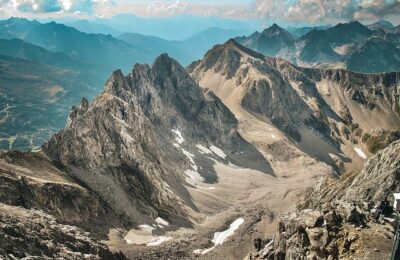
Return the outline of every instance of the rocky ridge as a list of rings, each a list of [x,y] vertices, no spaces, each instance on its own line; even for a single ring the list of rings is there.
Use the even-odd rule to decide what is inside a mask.
[[[265,57],[242,46],[231,40],[223,45],[216,46],[206,54],[203,60],[193,63],[188,69],[201,86],[212,89],[231,110],[234,102],[248,112],[255,114],[270,121],[285,133],[300,146],[302,150],[334,166],[338,170],[342,169],[344,164],[354,160],[358,160],[359,155],[354,152],[354,147],[362,142],[361,137],[363,133],[368,133],[373,129],[380,128],[388,130],[397,129],[400,125],[399,102],[399,73],[367,74],[362,74],[341,70],[327,70],[300,68],[284,60]],[[314,148],[309,147],[306,143],[311,142],[310,137],[315,142],[318,138],[326,147],[325,152],[313,153]],[[234,101],[227,89],[240,91]]]

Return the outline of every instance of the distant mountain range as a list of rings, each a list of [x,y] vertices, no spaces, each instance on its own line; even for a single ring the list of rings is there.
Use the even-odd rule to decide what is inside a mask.
[[[202,31],[212,28],[220,28],[226,30],[239,30],[249,33],[259,28],[259,22],[251,20],[227,19],[218,17],[208,16],[209,17],[185,14],[169,17],[153,18],[146,18],[140,17],[130,14],[120,14],[108,19],[96,19],[88,21],[92,24],[106,26],[106,28],[111,28],[118,31],[130,33],[137,33],[145,35],[153,35],[168,40],[184,40]],[[82,26],[78,29],[85,31],[95,26],[92,25],[86,26]],[[105,33],[105,31],[98,31],[95,33]]]
[[[344,68],[355,71],[370,72],[400,71],[400,37],[399,28],[383,21],[367,26],[354,22],[332,26],[291,28],[285,29],[275,24],[261,32],[256,32],[248,36],[238,36],[247,34],[256,27],[252,22],[242,23],[235,20],[220,20],[210,17],[205,24],[197,25],[190,30],[174,27],[177,34],[184,35],[195,32],[192,36],[179,40],[167,40],[160,37],[131,32],[136,28],[138,32],[149,31],[150,26],[154,26],[154,32],[166,30],[165,25],[178,23],[183,17],[178,16],[172,19],[145,19],[127,15],[120,15],[109,20],[77,21],[68,21],[69,26],[55,22],[43,23],[38,21],[19,18],[12,18],[0,21],[0,55],[4,55],[1,61],[3,68],[7,68],[9,75],[16,75],[14,79],[3,77],[0,86],[5,95],[0,101],[0,141],[0,149],[20,149],[36,147],[52,133],[65,125],[65,119],[70,107],[75,104],[84,96],[91,99],[98,94],[110,71],[120,69],[124,72],[130,72],[134,63],[148,63],[163,53],[167,53],[183,65],[187,65],[200,58],[213,46],[235,37],[236,41],[249,48],[264,55],[286,59],[299,66],[326,68]],[[53,102],[51,106],[42,100],[40,94],[31,95],[30,100],[20,99],[36,109],[29,109],[16,103],[17,97],[29,89],[33,93],[43,93],[45,87],[51,92],[54,86],[59,86],[63,90],[56,95],[63,95],[59,102]],[[29,72],[30,77],[37,81],[32,82],[25,79],[17,80],[24,69]],[[24,120],[29,122],[39,120],[33,128],[27,125]],[[44,116],[51,116],[53,120],[42,120]],[[162,25],[157,28],[155,21],[162,21]],[[52,112],[46,113],[49,109],[60,114],[53,116]],[[25,118],[21,120],[8,121],[12,118]],[[201,18],[192,17],[189,23]],[[206,27],[220,24],[222,27]],[[36,66],[35,70],[31,70],[29,66]],[[58,79],[53,75],[63,75]],[[133,27],[126,27],[129,22]],[[18,141],[22,138],[29,141]],[[138,29],[142,25],[144,30]]]
[[[379,21],[373,24],[366,26],[354,20],[353,22],[341,24],[331,27],[308,28],[296,30],[292,29],[287,30],[275,24],[261,32],[256,32],[248,36],[239,37],[235,38],[236,41],[251,49],[268,56],[276,57],[286,59],[299,66],[329,68],[342,68],[359,72],[372,73],[392,71],[400,71],[400,38],[399,29],[386,21]]]

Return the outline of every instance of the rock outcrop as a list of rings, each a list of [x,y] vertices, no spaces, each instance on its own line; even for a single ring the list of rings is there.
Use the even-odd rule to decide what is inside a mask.
[[[19,207],[15,207],[0,203],[0,258],[9,259],[20,259],[24,258],[35,259],[59,258],[66,259],[126,259],[123,254],[110,252],[106,245],[95,239],[88,233],[74,226],[60,224],[56,218],[37,210],[29,210]]]
[[[282,217],[278,224],[278,232],[271,238],[263,241],[265,246],[256,253],[250,254],[248,259],[361,259],[365,258],[372,259],[389,259],[391,251],[393,235],[396,224],[394,217],[389,215],[385,218],[378,214],[372,206],[387,198],[393,199],[391,193],[400,191],[400,184],[398,180],[398,175],[400,168],[400,142],[396,141],[386,148],[368,160],[360,173],[347,175],[335,183],[331,183],[326,180],[323,180],[303,195],[303,200],[299,207],[303,209]]]

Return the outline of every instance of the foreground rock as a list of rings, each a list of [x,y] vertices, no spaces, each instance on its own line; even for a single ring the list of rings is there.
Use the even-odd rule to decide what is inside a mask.
[[[272,238],[262,240],[263,245],[258,252],[249,254],[248,259],[389,259],[393,243],[394,231],[396,224],[393,215],[382,216],[372,207],[386,197],[392,199],[392,192],[400,192],[400,186],[398,180],[398,173],[400,169],[400,141],[396,141],[367,161],[362,171],[355,176],[346,176],[336,183],[330,183],[324,180],[311,189],[304,195],[304,199],[299,208],[307,208],[282,217],[278,224],[278,231]]]
[[[72,226],[60,224],[54,217],[37,210],[28,210],[23,208],[10,206],[0,203],[0,258],[4,257],[7,259],[20,259],[26,257],[49,258],[78,259],[126,259],[122,254],[116,254],[112,253],[108,250],[107,246],[95,239],[91,238],[90,234],[78,228]]]

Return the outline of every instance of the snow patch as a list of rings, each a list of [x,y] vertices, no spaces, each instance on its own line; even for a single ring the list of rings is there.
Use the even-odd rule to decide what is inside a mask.
[[[210,150],[214,152],[217,155],[223,159],[227,159],[225,158],[227,157],[223,150],[215,146],[210,146]]]
[[[233,235],[235,231],[239,228],[240,225],[244,223],[244,219],[242,218],[238,218],[233,222],[231,223],[229,228],[227,230],[219,232],[214,233],[214,237],[212,241],[215,245],[211,247],[203,250],[199,249],[194,250],[193,253],[198,254],[202,254],[202,255],[206,254],[214,249],[216,246],[221,245],[226,241],[226,239]]]
[[[190,184],[196,186],[196,182],[203,182],[205,181],[203,177],[198,173],[198,168],[194,160],[195,155],[189,152],[182,148],[183,149],[181,149],[184,155],[189,159],[190,163],[191,169],[186,170],[185,173],[186,177],[186,181]]]
[[[178,146],[184,142],[184,139],[181,132],[179,131],[181,130],[176,129],[172,129],[171,131],[176,134],[176,138],[175,139],[178,145]]]
[[[172,239],[172,237],[160,236],[159,237],[155,237],[151,242],[147,243],[147,246],[156,246],[161,244]]]
[[[160,217],[157,217],[155,220],[156,223],[162,226],[169,226],[169,223],[165,220]]]
[[[138,226],[140,230],[148,233],[152,233],[154,229],[155,228],[151,226],[146,224],[143,224]]]
[[[363,152],[361,148],[358,148],[354,147],[354,149],[359,156],[364,159],[368,158],[367,157],[365,153]]]
[[[199,144],[196,145],[196,147],[200,150],[198,151],[202,154],[212,154],[212,151],[209,149]]]

